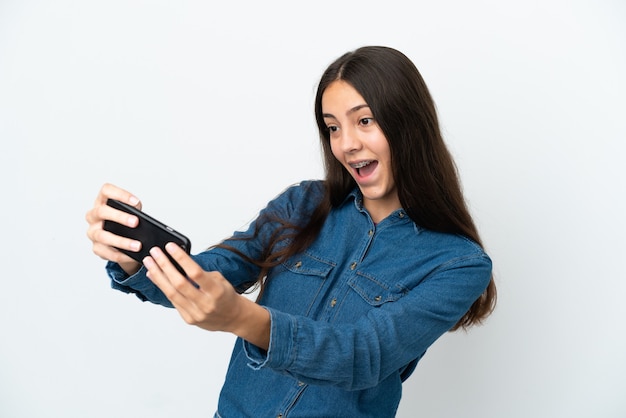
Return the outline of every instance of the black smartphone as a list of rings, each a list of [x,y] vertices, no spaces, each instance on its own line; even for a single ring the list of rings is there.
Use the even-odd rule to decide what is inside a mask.
[[[149,254],[149,250],[154,247],[160,247],[180,273],[187,276],[182,268],[169,254],[165,249],[165,245],[169,242],[173,242],[177,244],[189,254],[191,250],[191,242],[187,237],[168,226],[162,223],[134,207],[114,199],[107,199],[107,205],[138,217],[139,222],[135,229],[109,220],[104,221],[103,229],[117,235],[134,239],[142,242],[141,251],[134,252],[118,248],[118,250],[126,254],[135,260],[141,263],[143,259]]]

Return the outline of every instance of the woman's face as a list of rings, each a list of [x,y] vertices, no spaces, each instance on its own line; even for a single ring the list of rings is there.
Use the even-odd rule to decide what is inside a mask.
[[[324,92],[322,98],[322,111],[325,123],[329,130],[331,148],[334,156],[341,163],[354,179],[362,192],[365,206],[375,222],[379,222],[395,210],[401,208],[392,171],[390,147],[387,140],[374,118],[369,106],[362,97],[351,85],[344,81],[338,80],[331,83]]]

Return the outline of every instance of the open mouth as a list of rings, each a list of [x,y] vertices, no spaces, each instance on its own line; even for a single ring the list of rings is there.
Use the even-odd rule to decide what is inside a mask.
[[[379,163],[375,160],[364,160],[366,161],[361,161],[357,163],[351,164],[349,165],[355,169],[358,176],[361,177],[365,177],[371,174],[376,168]]]

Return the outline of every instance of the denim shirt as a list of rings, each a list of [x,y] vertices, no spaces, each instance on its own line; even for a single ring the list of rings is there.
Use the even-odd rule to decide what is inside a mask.
[[[229,418],[302,417],[394,417],[401,397],[402,383],[411,374],[429,346],[457,322],[487,287],[491,276],[491,260],[477,244],[462,236],[434,232],[417,226],[401,208],[376,225],[363,206],[361,192],[356,188],[341,205],[331,211],[317,238],[310,247],[271,270],[267,277],[267,286],[259,303],[269,311],[271,318],[270,346],[267,352],[241,339],[236,340],[215,417]],[[300,226],[307,221],[324,193],[322,181],[307,181],[290,187],[267,205],[260,215],[271,214]],[[219,270],[237,289],[255,279],[259,270],[228,250],[217,248],[194,255],[195,261],[206,270]],[[107,268],[114,288],[137,295],[141,299],[171,307],[170,303],[145,275],[145,268],[128,278],[116,264],[109,263]],[[225,241],[253,258],[258,257],[277,223],[266,222],[254,239]],[[244,232],[235,232],[234,237],[251,236],[258,219]]]

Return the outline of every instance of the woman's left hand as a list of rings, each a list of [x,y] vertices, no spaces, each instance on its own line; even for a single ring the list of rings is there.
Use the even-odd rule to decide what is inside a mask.
[[[270,327],[270,319],[269,312],[254,302],[236,292],[234,288],[224,277],[220,272],[214,271],[209,272],[202,269],[188,254],[175,244],[169,242],[165,248],[172,257],[185,271],[187,278],[182,275],[158,247],[152,248],[149,256],[142,261],[148,272],[148,277],[165,295],[172,303],[186,323],[211,331],[223,331],[232,333],[263,349],[267,349],[269,345]]]

